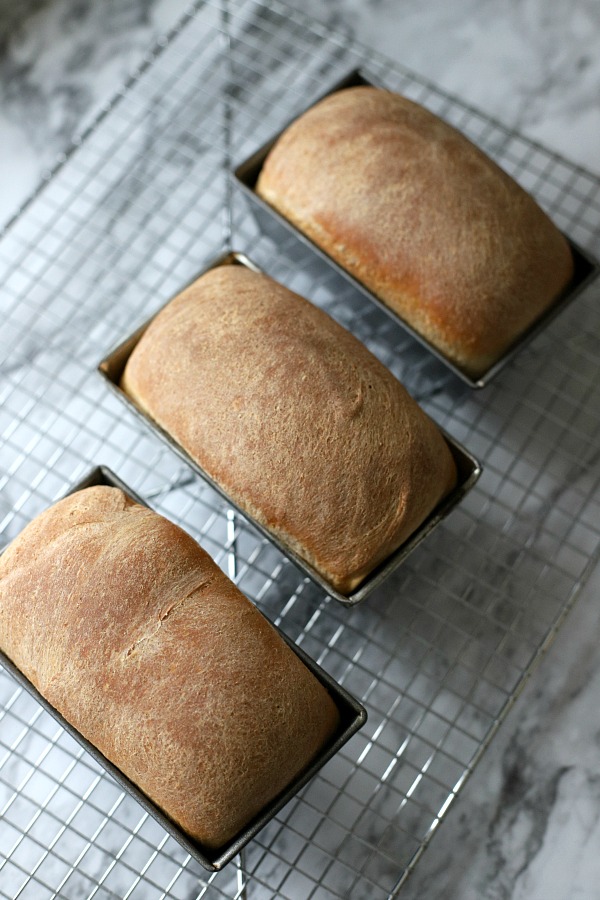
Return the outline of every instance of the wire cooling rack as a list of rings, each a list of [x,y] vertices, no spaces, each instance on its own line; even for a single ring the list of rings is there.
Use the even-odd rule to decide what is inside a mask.
[[[362,66],[373,78],[418,100],[465,132],[533,193],[570,237],[596,255],[600,248],[600,181],[370,51],[331,35],[281,4],[234,0],[223,6],[215,1],[199,4],[155,50],[2,236],[0,244],[2,361],[0,372],[0,526],[3,544],[94,465],[104,462],[146,499],[193,534],[269,617],[368,707],[368,725],[248,847],[243,860],[210,877],[54,723],[6,673],[0,670],[0,896],[4,898],[299,898],[377,900],[398,892],[540,655],[549,644],[599,554],[600,367],[595,339],[600,330],[597,289],[590,288],[485,390],[474,394],[294,238],[263,234],[227,176],[228,170],[350,69]],[[232,520],[221,500],[111,396],[95,370],[100,359],[212,258],[229,247],[246,253],[268,272],[318,303],[353,331],[399,376],[440,424],[484,462],[484,476],[462,505],[369,601],[350,610],[335,604],[241,519]]]

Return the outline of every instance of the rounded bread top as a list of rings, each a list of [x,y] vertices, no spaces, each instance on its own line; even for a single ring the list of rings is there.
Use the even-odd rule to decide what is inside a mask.
[[[339,590],[348,592],[411,534],[455,483],[456,473],[452,456],[439,430],[386,367],[350,333],[319,308],[268,277],[236,264],[211,269],[170,303],[155,317],[129,358],[122,381],[123,389],[200,464],[234,501],[302,557]]]
[[[193,838],[209,848],[220,848],[233,838],[310,763],[339,726],[339,712],[327,691],[256,608],[185,531],[153,511],[134,503],[117,487],[98,486],[75,492],[35,518],[0,557],[0,647],[59,712]]]
[[[372,87],[353,87],[333,93],[303,114],[281,135],[267,157],[257,183],[257,192],[320,246],[458,366],[474,375],[486,370],[559,294],[572,276],[572,256],[567,242],[532,197],[462,134],[423,107],[395,93]]]

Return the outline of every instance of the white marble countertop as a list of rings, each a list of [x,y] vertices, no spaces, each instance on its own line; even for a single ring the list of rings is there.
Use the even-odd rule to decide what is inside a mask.
[[[600,723],[596,691],[600,691],[600,608],[596,601],[600,591],[600,571],[596,569],[551,650],[539,666],[403,890],[401,897],[455,900],[592,900],[600,895]],[[510,4],[488,4],[469,0],[395,3],[391,0],[336,0],[326,4],[305,0],[304,9],[332,29],[347,32],[494,117],[600,175],[600,54],[600,4],[583,0],[565,3],[523,0]],[[186,4],[178,0],[126,0],[118,4],[103,0],[32,0],[16,10],[0,8],[0,165],[4,177],[0,200],[0,225],[11,217],[61,151],[121,82],[154,38],[176,20]]]

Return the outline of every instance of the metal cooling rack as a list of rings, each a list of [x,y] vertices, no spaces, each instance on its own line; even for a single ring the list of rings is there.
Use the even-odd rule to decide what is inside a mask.
[[[597,289],[590,289],[484,391],[474,395],[292,237],[279,244],[260,230],[226,175],[231,162],[243,159],[298,110],[355,66],[424,104],[466,132],[539,199],[561,228],[592,253],[600,251],[600,181],[386,60],[322,29],[277,2],[210,0],[196,7],[158,47],[6,231],[0,243],[2,361],[0,371],[0,528],[3,544],[95,464],[106,463],[136,491],[191,532],[236,579],[242,590],[369,709],[368,725],[249,846],[243,860],[210,877],[104,773],[6,673],[0,670],[0,896],[4,898],[261,898],[375,900],[397,893],[542,652],[548,646],[600,552],[600,367],[595,336],[600,332]],[[222,501],[111,396],[95,370],[98,361],[218,252],[231,247],[246,253],[264,269],[321,305],[364,340],[446,429],[484,462],[484,476],[463,504],[374,596],[351,611],[330,600],[241,519],[232,519]]]

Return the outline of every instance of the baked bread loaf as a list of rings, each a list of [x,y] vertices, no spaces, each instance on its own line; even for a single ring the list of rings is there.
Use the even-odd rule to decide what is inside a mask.
[[[466,138],[426,109],[403,97],[382,89],[364,86],[336,91],[303,114],[282,134],[266,158],[256,185],[257,193],[297,227],[465,373],[475,378],[488,370],[559,295],[572,277],[573,265],[569,244],[530,195]]]
[[[313,567],[340,592],[349,593],[380,562],[407,539],[456,483],[456,469],[451,453],[439,430],[386,368],[359,341],[318,308],[266,276],[239,265],[224,265],[210,270],[168,304],[149,325],[127,362],[121,383],[125,392],[187,451],[212,479],[240,506]]]
[[[337,729],[339,714],[331,696],[271,626],[189,535],[166,519],[132,501],[118,488],[99,486],[76,492],[37,517],[0,557],[0,647],[48,701],[190,836],[209,849],[225,845],[305,768]]]

